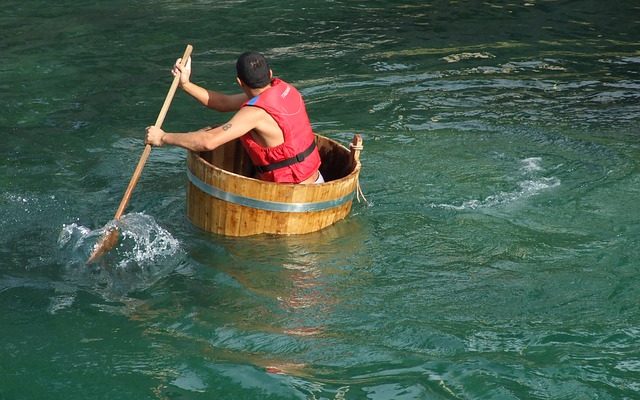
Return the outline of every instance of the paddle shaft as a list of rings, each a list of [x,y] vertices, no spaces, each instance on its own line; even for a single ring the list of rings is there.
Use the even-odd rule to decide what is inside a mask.
[[[152,146],[147,143],[126,190],[115,215],[114,219],[119,220],[127,207],[133,191],[142,173],[142,171],[151,152]],[[159,114],[155,123],[155,126],[161,128],[178,86],[179,85],[180,75],[174,76],[174,78]],[[181,60],[181,66],[184,67],[191,53],[193,48],[191,45],[187,45],[187,46]]]

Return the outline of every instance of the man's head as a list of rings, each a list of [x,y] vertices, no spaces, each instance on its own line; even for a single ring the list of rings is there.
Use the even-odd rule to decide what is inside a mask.
[[[255,52],[246,52],[240,55],[236,63],[237,77],[247,86],[252,89],[262,88],[266,86],[270,83],[272,75],[269,65],[266,59],[262,54]]]

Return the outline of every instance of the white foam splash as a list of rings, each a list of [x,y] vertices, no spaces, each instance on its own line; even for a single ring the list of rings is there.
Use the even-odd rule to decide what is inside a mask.
[[[132,261],[140,265],[148,263],[162,257],[167,257],[176,253],[180,247],[179,241],[172,236],[168,231],[157,224],[153,218],[147,215],[138,213],[125,215],[120,221],[123,241],[131,241],[131,246],[123,254],[124,258],[119,265],[123,266]]]
[[[60,249],[70,249],[72,253],[78,253],[75,258],[86,258],[92,251],[104,234],[116,226],[120,233],[118,244],[111,252],[117,253],[117,266],[123,268],[131,264],[136,264],[140,266],[149,265],[158,259],[171,256],[177,253],[180,248],[180,243],[168,231],[157,224],[153,217],[140,213],[125,214],[119,221],[112,221],[102,228],[97,230],[92,230],[76,223],[63,226],[57,242]]]
[[[531,197],[536,195],[543,191],[556,187],[560,185],[560,180],[555,177],[536,177],[536,173],[544,170],[541,157],[531,157],[520,160],[521,166],[520,171],[525,179],[518,183],[519,189],[508,192],[502,191],[496,194],[491,195],[483,199],[473,199],[465,201],[461,204],[457,205],[453,204],[432,204],[431,208],[439,208],[455,210],[472,210],[484,208],[490,208],[515,202],[522,199]]]
[[[113,220],[101,229],[92,230],[77,223],[64,225],[57,240],[63,262],[63,279],[64,285],[52,299],[48,311],[54,314],[73,305],[77,288],[83,288],[99,295],[110,301],[123,301],[127,304],[133,304],[129,294],[136,291],[145,290],[174,271],[181,261],[179,241],[163,228],[150,216],[139,213],[125,214],[119,221]],[[96,244],[103,238],[105,233],[117,225],[119,236],[117,244],[107,252],[96,263],[85,265]],[[114,313],[127,312],[126,307],[116,306],[108,311]]]
[[[540,157],[532,157],[528,158],[521,160],[522,168],[525,172],[531,172],[540,171],[544,169],[541,167],[542,158]]]
[[[491,195],[482,200],[474,199],[466,201],[459,205],[444,204],[432,205],[435,208],[440,208],[458,210],[489,208],[514,202],[524,198],[528,198],[536,195],[543,191],[560,185],[559,179],[555,178],[543,178],[539,180],[528,180],[519,182],[520,190],[516,190],[511,192],[500,192],[494,195]]]
[[[62,248],[66,246],[70,243],[73,243],[73,250],[76,250],[84,244],[85,238],[89,237],[91,233],[90,229],[74,223],[68,225],[64,224],[57,241],[58,246]]]

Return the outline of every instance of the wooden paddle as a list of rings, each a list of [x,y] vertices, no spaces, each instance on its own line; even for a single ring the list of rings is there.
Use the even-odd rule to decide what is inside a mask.
[[[118,208],[114,218],[116,221],[120,219],[129,201],[133,191],[140,177],[145,164],[150,154],[152,147],[150,144],[146,144],[143,152]],[[89,264],[95,261],[110,250],[117,244],[119,235],[117,225],[106,232],[98,243],[94,247],[93,251],[86,263]],[[174,78],[163,105],[154,126],[161,127],[170,106],[178,85],[180,77],[178,74]],[[193,49],[192,45],[187,45],[181,60],[181,66],[184,67]]]

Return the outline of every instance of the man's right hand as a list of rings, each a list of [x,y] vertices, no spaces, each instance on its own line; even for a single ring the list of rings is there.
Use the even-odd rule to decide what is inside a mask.
[[[154,146],[163,146],[163,139],[166,133],[160,128],[155,126],[148,126],[146,129],[146,133],[145,143]]]
[[[180,62],[181,64],[182,59],[180,58],[177,59],[176,62],[171,71],[173,76],[180,76],[180,80],[179,82],[181,87],[182,87],[190,82],[191,68],[191,57],[189,57],[184,67],[181,67]]]

